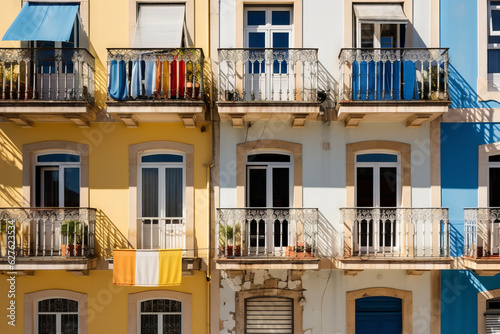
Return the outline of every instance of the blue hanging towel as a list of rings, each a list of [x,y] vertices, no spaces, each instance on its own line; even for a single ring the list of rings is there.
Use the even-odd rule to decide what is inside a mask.
[[[131,91],[131,96],[134,100],[135,99],[140,95],[142,95],[142,87],[141,79],[142,75],[141,66],[141,61],[134,60],[133,62],[132,60],[132,70],[130,83],[131,87],[130,89]]]
[[[108,89],[111,97],[116,100],[123,100],[127,98],[127,91],[126,68],[126,63],[123,61],[118,62],[117,60],[113,60],[111,64],[110,75],[110,81]]]
[[[407,100],[419,99],[418,92],[418,86],[417,82],[416,73],[415,63],[411,61],[406,60],[403,65],[404,91],[404,99]]]
[[[352,100],[358,100],[358,96],[359,88],[358,90],[359,80],[359,65],[357,61],[353,61],[352,66]]]
[[[149,97],[152,97],[154,92],[156,89],[156,61],[150,60],[149,59],[146,63],[145,70],[145,95]]]

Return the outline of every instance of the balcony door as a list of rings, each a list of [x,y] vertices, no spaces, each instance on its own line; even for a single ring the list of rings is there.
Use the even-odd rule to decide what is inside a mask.
[[[387,153],[370,152],[356,155],[356,206],[361,213],[359,216],[368,218],[357,221],[355,228],[355,241],[359,248],[360,252],[388,251],[397,247],[399,242],[397,237],[399,230],[395,217],[396,212],[395,208],[399,206],[400,200],[400,168],[399,157],[397,154]],[[373,221],[378,219],[378,223]]]
[[[80,206],[80,156],[76,154],[72,154],[65,152],[51,152],[35,155],[35,169],[34,173],[35,185],[35,206],[42,208],[70,207],[75,208]],[[57,216],[48,216],[35,222],[37,226],[36,230],[39,249],[43,251],[49,251],[53,248],[57,251],[61,246],[60,234],[62,221],[58,220]]]
[[[489,157],[489,173],[488,196],[488,203],[490,208],[500,208],[500,155],[493,155]],[[500,235],[500,220],[494,220],[489,227],[484,227],[490,231],[489,236],[484,235],[482,236],[490,239],[485,242],[490,245],[491,250],[484,250],[489,252],[493,255],[499,255]]]
[[[139,212],[138,223],[140,248],[145,249],[185,248],[185,211],[184,204],[185,172],[184,155],[162,152],[156,152],[141,156],[139,175]]]
[[[246,65],[244,82],[245,100],[287,100],[287,95],[292,93],[292,83],[289,79],[288,75],[289,71],[289,65],[286,60],[288,57],[288,48],[292,47],[293,22],[292,21],[292,8],[288,7],[272,7],[268,8],[252,7],[248,6],[245,10],[245,27],[244,29],[245,47],[253,49],[249,55],[250,60]],[[274,49],[266,52],[265,49]]]
[[[247,190],[246,205],[250,208],[271,208],[275,209],[284,208],[289,208],[292,201],[292,169],[291,156],[286,154],[266,153],[252,154],[247,157]],[[285,219],[279,220],[274,220],[268,217],[267,219],[255,219],[247,221],[247,244],[249,245],[251,254],[263,254],[267,252],[282,252],[290,244],[291,246],[289,221]]]

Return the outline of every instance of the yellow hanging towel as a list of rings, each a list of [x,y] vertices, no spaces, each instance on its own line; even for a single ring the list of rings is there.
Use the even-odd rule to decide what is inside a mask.
[[[158,286],[173,286],[180,285],[182,280],[182,249],[167,249],[159,251],[159,273]]]
[[[119,251],[118,249],[113,251],[113,284],[118,285],[122,285],[131,286],[135,285],[136,254],[136,250],[120,249]]]

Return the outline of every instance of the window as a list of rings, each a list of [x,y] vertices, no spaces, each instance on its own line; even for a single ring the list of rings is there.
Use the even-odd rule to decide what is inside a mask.
[[[55,152],[45,153],[35,154],[35,207],[80,207],[80,155],[72,153],[62,152]]]
[[[486,333],[491,334],[500,333],[500,297],[490,299],[486,301],[486,311],[484,315],[486,319]]]
[[[399,206],[399,189],[400,185],[399,176],[399,159],[398,155],[392,153],[366,152],[356,154],[356,163],[355,167],[356,181],[356,201],[355,206],[361,209],[364,207],[371,209],[374,216],[376,212],[373,208],[381,208],[377,210],[381,217],[387,218],[381,218],[378,224],[369,218],[357,221],[354,232],[359,250],[368,252],[377,251],[381,249],[388,250],[394,249],[398,244],[398,225],[396,220],[389,218],[395,214],[394,208]]]
[[[167,299],[151,299],[151,300],[140,301],[140,309],[138,323],[139,325],[138,332],[142,334],[156,334],[160,333],[167,334],[182,334],[183,325],[182,313],[183,315],[182,305],[182,301]]]
[[[260,153],[250,153],[247,157],[247,181],[246,185],[247,197],[247,207],[268,208],[288,208],[292,202],[292,171],[291,154]],[[291,244],[289,237],[289,223],[286,219],[266,222],[262,220],[257,221],[257,220],[248,221],[250,234],[250,251],[258,251],[258,253],[264,252],[268,245],[272,245],[276,251]],[[272,231],[273,233],[266,233],[266,231]]]
[[[294,333],[293,326],[293,298],[273,297],[255,297],[245,299],[245,334],[269,333],[292,334]]]
[[[487,58],[488,72],[489,74],[500,73],[500,1],[489,1],[488,4],[488,60]]]
[[[397,48],[405,46],[405,35],[407,19],[400,4],[374,5],[368,5],[354,4],[355,19],[354,28],[355,44],[357,48]]]
[[[38,301],[37,314],[38,334],[78,334],[78,302],[74,300],[59,298],[54,298]]]
[[[138,219],[140,235],[140,247],[144,249],[169,248],[184,248],[185,228],[185,209],[184,205],[185,173],[185,158],[183,154],[167,152],[151,152],[140,155],[139,172],[139,215]]]

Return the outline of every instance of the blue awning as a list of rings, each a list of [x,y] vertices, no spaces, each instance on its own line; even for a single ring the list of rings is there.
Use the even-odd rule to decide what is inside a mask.
[[[71,33],[78,11],[78,4],[57,4],[33,3],[27,2],[22,9],[1,40],[8,41],[69,41]]]

